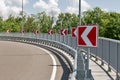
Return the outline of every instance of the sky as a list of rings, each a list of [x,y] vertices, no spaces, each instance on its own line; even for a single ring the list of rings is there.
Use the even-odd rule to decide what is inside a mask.
[[[57,18],[58,14],[62,12],[68,12],[78,14],[79,8],[78,9],[79,4],[79,0],[23,0],[23,5],[24,3],[23,9],[26,13],[27,15],[34,14],[39,13],[37,12],[45,11],[48,15],[53,16]],[[119,7],[120,0],[81,0],[81,6],[82,11],[87,11],[85,10],[91,9],[97,6],[98,8],[99,6],[102,10],[109,11],[113,11],[120,12],[120,5]],[[11,15],[17,16],[22,9],[22,0],[0,0],[0,16],[5,19],[7,19],[10,14],[13,14]]]

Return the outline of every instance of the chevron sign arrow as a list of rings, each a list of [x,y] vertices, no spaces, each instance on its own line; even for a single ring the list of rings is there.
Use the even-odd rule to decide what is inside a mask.
[[[54,30],[48,30],[48,33],[49,35],[54,34]]]
[[[77,28],[72,28],[72,35],[71,33],[72,37],[76,37],[76,32]]]
[[[62,29],[61,31],[61,35],[65,36],[66,35],[68,34],[68,30],[66,29]]]
[[[78,46],[89,47],[97,47],[97,36],[98,38],[97,32],[98,34],[97,30],[97,26],[79,26],[78,29],[78,39],[77,37]]]

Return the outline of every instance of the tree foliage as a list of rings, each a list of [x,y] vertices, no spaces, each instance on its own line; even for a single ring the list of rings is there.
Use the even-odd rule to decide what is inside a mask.
[[[49,16],[44,12],[42,12],[35,14],[31,14],[30,16],[26,16],[25,13],[22,18],[21,15],[22,17],[21,12],[19,16],[15,17],[11,15],[5,20],[1,17],[0,18],[0,32],[4,32],[9,29],[12,32],[18,32],[22,29],[22,25],[25,32],[33,32],[34,30],[38,30],[42,33],[46,33],[49,29],[54,29],[56,33],[57,31],[58,33],[61,28],[65,28],[68,29],[69,33],[71,33],[71,28],[73,27],[77,27],[78,25],[79,19],[77,15],[76,14],[66,13],[60,13],[57,20],[55,25],[53,27],[54,20],[53,22],[53,17]],[[90,10],[84,11],[81,15],[81,25],[98,25],[99,27],[99,36],[104,37],[106,37],[116,39],[120,39],[120,13],[114,12],[107,12],[102,10],[98,7],[96,7]]]
[[[94,25],[98,25],[99,27],[99,36],[104,37],[116,39],[120,39],[120,13],[114,12],[106,12],[101,10],[101,9],[97,7],[92,10],[85,11],[83,14],[82,21],[82,25],[92,25],[90,24]]]
[[[56,23],[55,29],[56,28],[58,32],[61,28],[67,28],[69,32],[67,33],[71,33],[71,28],[73,27],[77,27],[78,22],[78,18],[76,14],[65,13],[61,13],[60,15],[59,13],[58,19]]]

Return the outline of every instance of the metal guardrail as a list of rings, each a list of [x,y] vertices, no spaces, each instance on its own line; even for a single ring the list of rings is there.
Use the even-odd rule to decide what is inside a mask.
[[[35,38],[28,37],[30,38],[26,37],[23,37],[23,34],[21,38],[21,36],[11,35],[12,34],[6,36],[4,35],[5,36],[0,36],[0,39],[3,40],[17,41],[21,42],[25,42],[34,43],[32,42],[40,43],[53,46],[55,47],[63,50],[73,57],[74,59],[78,56],[74,56],[78,53],[77,52],[75,49],[73,49],[67,45],[64,44],[59,42],[46,39],[41,39],[43,38],[39,39],[35,37]],[[77,67],[76,63],[77,65],[76,61],[74,62],[75,66],[73,65],[72,64],[66,56],[64,56],[68,62],[69,65],[72,65],[70,67],[73,73],[72,76],[71,80],[76,80],[76,75],[77,73],[76,74]]]
[[[106,71],[110,72],[112,69],[115,73],[116,71],[116,80],[120,80],[120,41],[119,40],[115,40],[106,38],[100,37],[98,43],[98,48],[90,48],[91,52],[90,50],[91,54],[89,55],[93,57],[96,58],[96,61],[99,61],[97,60],[101,61],[101,65],[102,67],[105,63],[108,67],[108,70]],[[87,48],[82,48],[82,51],[85,52],[87,51]]]
[[[91,49],[91,53],[96,56],[96,60],[97,60],[97,56],[100,61],[101,59],[101,65],[104,65],[104,63],[108,65],[108,71],[111,71],[111,69],[115,71],[116,73],[116,80],[120,80],[120,76],[119,78],[120,72],[120,41],[106,38],[99,38],[99,48],[93,49],[92,47]]]
[[[60,36],[59,34],[51,35],[45,34],[35,35],[32,33],[27,33],[23,35],[24,34],[14,33],[9,34],[3,33],[0,34],[0,39],[5,40],[11,40],[15,41],[26,42],[28,41],[32,43],[32,42],[36,42],[48,45],[52,45],[52,46],[56,47],[65,51],[74,58],[74,65],[71,66],[73,66],[72,71],[73,69],[73,72],[71,80],[87,80],[85,79],[93,80],[93,79],[89,77],[93,76],[87,73],[90,73],[90,70],[86,70],[85,68],[86,64],[84,63],[85,61],[83,57],[78,50],[75,49],[77,49],[76,44],[77,46],[76,39],[77,38],[72,38],[70,35],[66,36]],[[72,64],[70,63],[69,63],[70,65]]]
[[[79,76],[83,78],[80,80],[84,80],[86,77],[86,68],[87,64],[85,59],[82,54],[79,53],[83,50],[86,51],[87,51],[87,48],[78,47],[77,44],[77,38],[72,38],[71,35],[63,36],[61,36],[58,34],[51,35],[45,34],[34,35],[33,33],[27,33],[23,35],[22,35],[18,33],[8,34],[2,33],[0,34],[1,38],[3,38],[7,36],[9,38],[14,37],[15,40],[15,36],[17,38],[19,38],[19,40],[23,40],[23,38],[29,39],[30,38],[34,41],[36,40],[40,42],[41,43],[47,44],[47,45],[51,44],[55,47],[57,47],[61,49],[66,51],[67,52],[73,57],[75,58],[76,51],[75,53],[74,49],[75,51],[76,49],[78,54],[76,56],[78,57],[76,58],[78,62],[76,62],[76,69],[74,65],[74,68],[75,74],[77,73],[76,77],[77,77],[78,80]],[[115,40],[106,38],[99,38],[98,44],[98,48],[90,48],[91,54],[91,55],[95,57],[97,61],[99,59],[101,62],[101,67],[103,64],[107,64],[108,66],[108,70],[109,72],[112,68],[116,73],[116,79],[119,78],[120,68],[120,41]],[[90,71],[91,70],[88,70],[88,74]],[[90,75],[91,74],[87,75],[90,76]],[[40,40],[37,40],[38,39]],[[60,45],[62,46],[59,46]],[[75,78],[75,75],[74,76]]]

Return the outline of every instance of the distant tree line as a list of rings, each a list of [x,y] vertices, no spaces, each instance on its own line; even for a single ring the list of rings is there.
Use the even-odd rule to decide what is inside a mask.
[[[79,20],[78,15],[69,13],[60,13],[58,17],[58,20],[57,20],[55,25],[53,26],[52,26],[54,22],[52,21],[54,21],[52,17],[47,15],[45,12],[41,12],[36,14],[32,14],[29,16],[23,15],[23,17],[21,17],[21,13],[19,16],[15,17],[11,15],[10,15],[7,20],[6,18],[5,21],[1,16],[0,19],[0,32],[4,32],[9,29],[12,32],[19,32],[22,28],[22,24],[23,26],[23,28],[25,32],[33,32],[34,30],[38,30],[42,33],[47,33],[49,29],[54,29],[57,34],[61,28],[67,28],[70,34],[71,32],[71,28],[73,27],[77,27],[79,23]],[[107,12],[102,10],[98,7],[96,7],[91,10],[89,10],[82,12],[81,17],[81,25],[98,25],[99,27],[99,36],[104,37],[115,39],[120,39],[120,13],[114,12]]]

